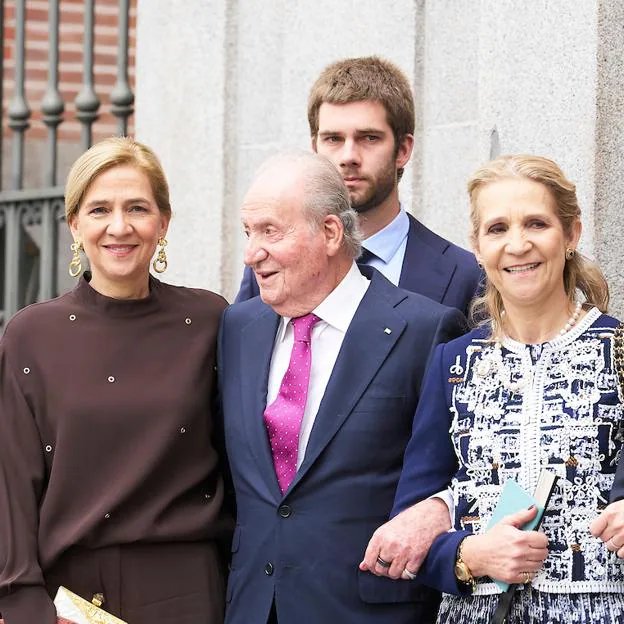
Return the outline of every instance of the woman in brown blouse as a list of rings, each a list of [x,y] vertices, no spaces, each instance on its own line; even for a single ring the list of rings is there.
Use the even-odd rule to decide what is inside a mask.
[[[229,524],[222,514],[223,490],[213,438],[212,410],[216,332],[225,300],[210,292],[163,284],[148,273],[158,245],[159,251],[153,266],[159,272],[166,267],[165,237],[171,214],[167,183],[157,158],[147,147],[129,138],[111,138],[97,144],[75,161],[66,186],[66,214],[75,244],[70,272],[79,275],[82,249],[91,265],[70,294],[22,309],[8,324],[0,343],[0,612],[7,624],[55,624],[56,613],[52,600],[60,584],[88,600],[100,593],[104,609],[131,623],[210,624],[223,621],[224,580],[217,542],[227,535]]]

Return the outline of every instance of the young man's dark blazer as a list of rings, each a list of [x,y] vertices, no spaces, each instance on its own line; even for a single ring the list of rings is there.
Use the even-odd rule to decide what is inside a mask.
[[[402,465],[403,452],[410,436],[426,363],[434,345],[450,340],[465,330],[463,315],[456,310],[398,288],[369,266],[359,268],[372,281],[350,324],[315,419],[304,460],[285,495],[279,490],[263,420],[270,363],[280,317],[258,297],[229,307],[224,313],[219,339],[218,364],[226,446],[237,503],[237,523],[232,546],[233,556],[227,594],[226,624],[265,624],[274,602],[279,624],[319,624],[325,622],[369,624],[428,624],[435,620],[438,595],[413,582],[376,577],[357,569],[373,531],[388,519]]]
[[[425,296],[444,305],[458,309],[467,316],[470,302],[477,292],[482,275],[473,254],[435,234],[412,216],[408,214],[410,224],[405,254],[399,282],[399,287]],[[260,294],[252,269],[246,266],[235,302],[245,301]]]

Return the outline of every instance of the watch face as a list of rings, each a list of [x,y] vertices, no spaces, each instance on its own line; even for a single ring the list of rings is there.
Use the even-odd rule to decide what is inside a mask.
[[[472,581],[472,576],[466,564],[462,561],[457,561],[455,564],[455,575],[457,579],[463,582],[467,583]]]

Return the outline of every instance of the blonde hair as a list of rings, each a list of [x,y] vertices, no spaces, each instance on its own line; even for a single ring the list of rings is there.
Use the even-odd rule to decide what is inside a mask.
[[[393,133],[395,141],[395,151],[398,151],[401,142],[406,135],[413,135],[415,124],[414,100],[409,83],[404,73],[394,64],[389,61],[376,56],[343,59],[326,67],[312,87],[308,99],[308,119],[312,139],[315,140],[319,129],[319,111],[322,103],[341,104],[362,101],[376,101],[383,105],[386,112],[387,121]],[[398,180],[403,175],[403,168],[397,170]]]
[[[556,213],[566,236],[571,236],[574,223],[580,219],[581,213],[577,198],[575,185],[567,179],[558,165],[553,161],[543,157],[525,154],[502,156],[486,164],[475,172],[468,182],[467,187],[470,199],[471,240],[476,249],[480,224],[477,201],[480,190],[486,185],[503,179],[516,178],[525,178],[541,184],[547,188],[555,203]],[[607,311],[609,296],[608,284],[600,268],[594,263],[576,251],[570,259],[566,259],[563,276],[565,292],[572,304],[579,290],[584,296],[586,303],[595,306],[603,312]],[[502,325],[503,305],[501,295],[486,277],[486,286],[484,294],[474,300],[471,306],[470,315],[473,322],[481,323],[492,320],[493,336],[498,336]]]
[[[167,217],[171,217],[171,209],[168,184],[162,167],[157,157],[152,150],[143,144],[129,137],[111,137],[98,142],[81,155],[74,163],[69,172],[65,189],[65,213],[68,224],[75,217],[79,210],[84,197],[93,181],[101,174],[110,169],[117,166],[132,166],[143,172],[148,178],[158,207],[161,213]]]

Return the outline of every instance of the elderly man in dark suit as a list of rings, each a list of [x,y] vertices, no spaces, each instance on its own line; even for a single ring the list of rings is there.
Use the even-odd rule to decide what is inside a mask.
[[[409,439],[425,366],[433,346],[463,332],[464,318],[460,312],[394,286],[376,269],[354,264],[360,253],[360,236],[345,184],[336,168],[326,158],[306,152],[275,157],[262,167],[242,205],[242,220],[248,240],[244,261],[255,273],[261,296],[233,305],[224,312],[220,334],[218,360],[226,444],[237,505],[237,524],[232,546],[233,556],[227,596],[227,624],[320,624],[324,622],[387,624],[429,623],[435,619],[437,595],[413,582],[380,578],[358,567],[372,533],[388,518],[401,468],[404,449]],[[449,524],[447,507],[433,498],[410,521],[426,551],[434,537]]]
[[[364,248],[358,262],[373,266],[394,284],[460,310],[465,314],[478,288],[481,274],[473,254],[442,238],[405,211],[399,201],[398,184],[413,149],[415,116],[413,99],[409,84],[403,73],[391,63],[377,57],[344,59],[327,67],[314,84],[309,95],[308,116],[313,150],[329,158],[339,170],[348,188],[351,202],[359,217],[359,225],[364,238]],[[257,282],[251,269],[247,268],[244,273],[237,299],[243,301],[259,294]]]

